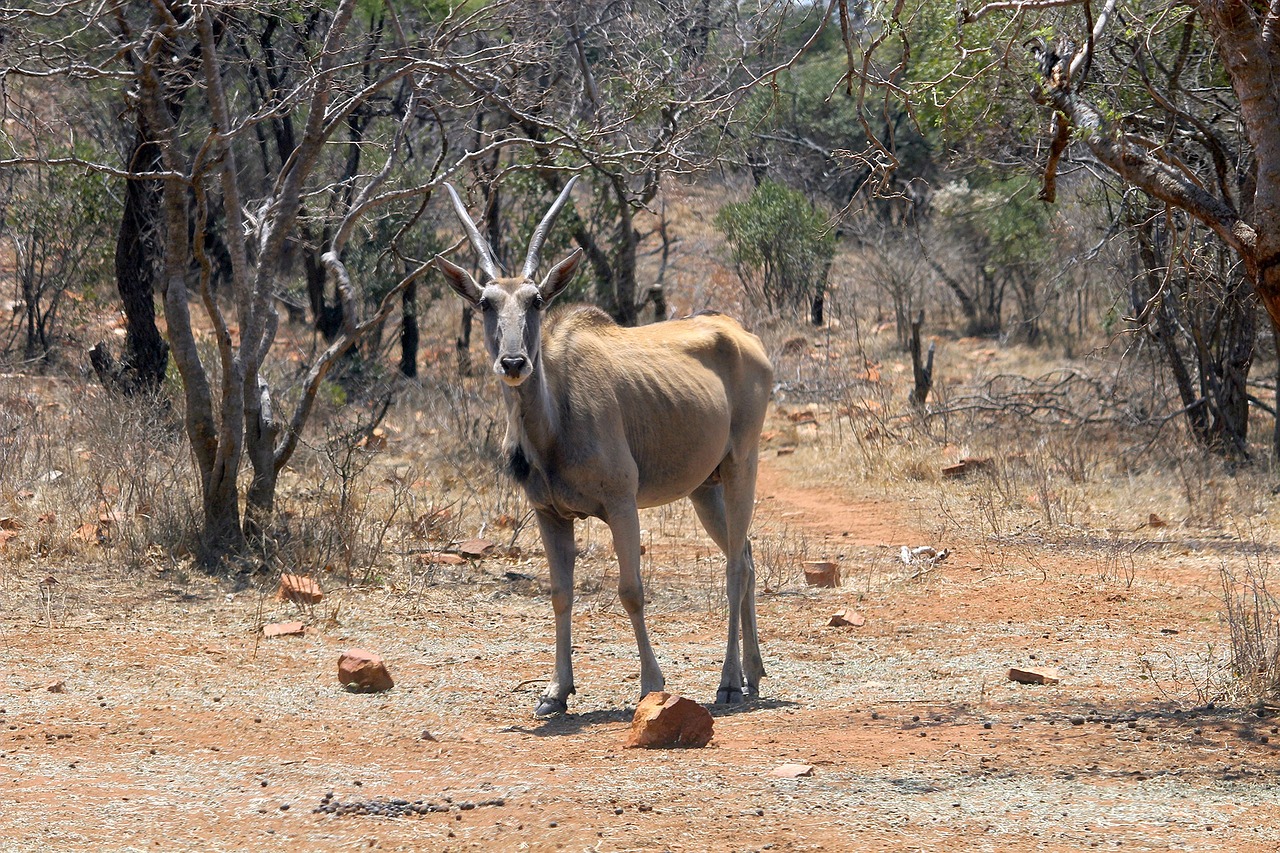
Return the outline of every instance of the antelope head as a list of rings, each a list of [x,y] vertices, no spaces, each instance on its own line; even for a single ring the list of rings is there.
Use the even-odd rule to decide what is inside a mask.
[[[540,261],[540,250],[557,216],[569,197],[577,178],[573,177],[566,185],[541,221],[531,238],[521,273],[516,276],[503,276],[491,248],[481,235],[452,186],[445,185],[459,219],[477,254],[482,274],[479,283],[463,268],[438,255],[434,261],[452,288],[481,314],[486,348],[493,360],[491,369],[510,387],[520,386],[533,372],[540,354],[542,313],[570,281],[581,259],[582,249],[576,249],[552,268],[540,283],[535,278]]]

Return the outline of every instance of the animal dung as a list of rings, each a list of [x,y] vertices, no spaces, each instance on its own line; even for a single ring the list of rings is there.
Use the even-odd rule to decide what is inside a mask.
[[[380,655],[364,649],[350,649],[341,654],[338,664],[338,676],[340,683],[353,692],[381,692],[392,688],[395,684]]]
[[[713,719],[709,711],[698,703],[681,696],[661,691],[654,691],[645,696],[637,706],[625,748],[698,748],[706,746],[713,736]]]
[[[806,561],[804,565],[804,572],[806,583],[811,586],[823,588],[834,588],[840,586],[840,573],[839,566],[835,561]]]
[[[1017,683],[1054,685],[1060,683],[1060,678],[1056,670],[1050,668],[1024,669],[1015,667],[1008,670],[1008,679]]]

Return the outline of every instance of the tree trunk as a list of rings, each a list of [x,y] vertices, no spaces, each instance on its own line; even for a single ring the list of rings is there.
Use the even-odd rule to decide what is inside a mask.
[[[112,385],[126,393],[155,392],[161,387],[167,368],[170,348],[156,326],[154,287],[159,256],[157,226],[160,210],[161,191],[156,181],[126,180],[115,260],[116,286],[121,298],[126,320],[126,348]],[[156,171],[162,168],[160,146],[148,137],[146,121],[139,117],[129,167],[136,171]]]
[[[401,356],[399,368],[401,375],[414,379],[417,375],[416,357],[420,338],[417,313],[417,285],[414,281],[408,285],[402,295],[402,303],[400,337]]]
[[[1223,296],[1226,317],[1220,371],[1214,377],[1214,435],[1221,453],[1231,458],[1242,459],[1248,456],[1247,442],[1249,415],[1247,382],[1254,356],[1256,336],[1256,308],[1250,283],[1236,274]]]
[[[343,325],[343,307],[341,301],[336,298],[330,299],[327,288],[328,272],[322,261],[320,250],[309,250],[304,253],[304,263],[307,293],[314,327],[328,344],[335,340]],[[327,246],[329,239],[328,228],[320,237],[320,246]]]
[[[921,345],[921,329],[925,314],[921,309],[916,319],[910,323],[910,352],[912,357],[914,386],[910,396],[910,402],[917,406],[923,407],[932,388],[935,350],[935,344],[931,342],[927,355],[927,360],[922,358]]]

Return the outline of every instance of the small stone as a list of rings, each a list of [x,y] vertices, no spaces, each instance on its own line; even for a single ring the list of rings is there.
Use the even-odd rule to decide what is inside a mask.
[[[276,623],[264,625],[263,632],[264,637],[271,638],[285,636],[300,635],[305,633],[305,627],[303,622],[299,621]]]
[[[770,774],[776,777],[792,779],[812,776],[814,768],[813,765],[788,763],[774,768]]]
[[[338,675],[340,683],[357,692],[381,692],[392,688],[394,684],[382,658],[373,652],[361,649],[351,649],[341,654],[338,665]]]
[[[281,577],[280,585],[275,598],[279,600],[303,604],[315,604],[320,602],[323,597],[322,590],[314,579],[302,575],[286,574]]]
[[[51,693],[62,694],[67,692],[65,682],[60,679],[49,683],[46,687],[46,690]]]
[[[860,627],[865,625],[866,620],[863,615],[855,611],[846,609],[832,615],[828,623],[829,627]]]
[[[482,539],[474,539],[461,543],[458,547],[458,553],[467,558],[472,559],[479,559],[490,555],[496,547],[496,544],[490,541]]]
[[[669,747],[698,748],[706,746],[713,736],[713,719],[709,711],[697,703],[681,696],[661,691],[655,691],[644,697],[637,707],[625,748],[665,748]]]
[[[942,467],[941,472],[944,478],[958,478],[973,472],[990,468],[992,463],[990,458],[966,458],[953,465]]]
[[[806,561],[804,565],[805,580],[808,585],[823,588],[834,588],[840,586],[840,572],[838,563],[827,560]]]
[[[1049,668],[1032,669],[1018,668],[1009,668],[1007,676],[1009,680],[1020,683],[1029,684],[1042,684],[1053,685],[1060,683],[1060,678],[1056,670]]]

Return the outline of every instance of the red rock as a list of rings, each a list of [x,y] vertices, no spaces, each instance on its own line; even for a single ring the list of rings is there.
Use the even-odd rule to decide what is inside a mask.
[[[625,748],[667,748],[672,747],[697,748],[706,746],[713,736],[713,717],[701,704],[675,694],[655,690],[641,700],[634,715]]]
[[[866,620],[864,616],[852,610],[845,610],[832,615],[828,624],[830,627],[860,627],[865,624]]]
[[[490,541],[481,539],[474,539],[461,543],[458,547],[458,551],[462,556],[473,559],[478,559],[487,556],[496,548],[496,544]]]
[[[392,688],[394,684],[382,658],[373,652],[362,649],[349,649],[340,656],[338,664],[338,676],[341,683],[356,692],[381,692]]]
[[[1056,670],[1049,668],[1034,669],[1010,668],[1008,672],[1008,679],[1019,683],[1032,684],[1044,684],[1051,685],[1060,683],[1060,679]]]
[[[268,624],[263,627],[263,633],[266,638],[304,634],[305,630],[304,623],[299,621]]]
[[[284,574],[281,578],[280,585],[276,595],[278,600],[290,601],[303,604],[315,604],[320,602],[323,597],[322,590],[314,579],[300,575]]]
[[[831,561],[806,561],[804,565],[804,571],[806,583],[811,586],[830,588],[838,587],[840,583],[840,573],[838,564]]]

